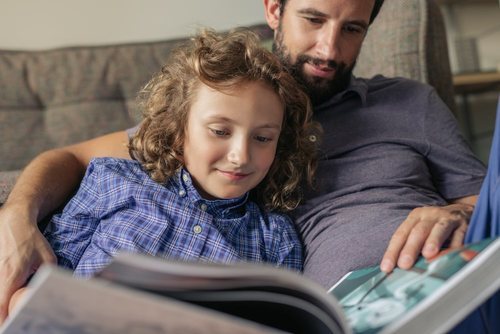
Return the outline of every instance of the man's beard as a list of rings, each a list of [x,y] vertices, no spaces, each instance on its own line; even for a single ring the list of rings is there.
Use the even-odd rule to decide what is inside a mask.
[[[290,53],[283,42],[283,35],[280,27],[276,35],[273,45],[273,51],[297,81],[301,84],[308,95],[313,105],[317,106],[327,101],[334,95],[344,90],[348,87],[351,77],[355,62],[350,67],[345,63],[338,63],[333,60],[326,61],[303,54],[298,55],[295,63],[292,65]],[[319,77],[312,77],[305,74],[303,66],[307,63],[314,65],[322,65],[327,68],[335,70],[335,74],[331,79],[327,79]]]

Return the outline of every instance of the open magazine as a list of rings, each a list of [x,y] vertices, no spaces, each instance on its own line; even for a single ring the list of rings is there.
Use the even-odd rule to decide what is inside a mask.
[[[31,289],[1,329],[1,333],[261,333],[271,332],[320,333],[411,333],[444,332],[450,329],[500,288],[500,239],[489,239],[442,255],[428,263],[422,259],[410,270],[397,269],[388,276],[374,268],[368,268],[350,273],[328,292],[310,280],[298,274],[284,270],[255,264],[219,265],[215,264],[175,262],[137,254],[121,254],[95,278],[88,280],[74,278],[70,272],[50,265],[42,268],[30,282]]]

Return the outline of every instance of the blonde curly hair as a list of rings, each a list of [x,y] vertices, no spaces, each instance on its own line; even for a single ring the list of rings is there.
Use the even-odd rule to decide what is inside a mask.
[[[173,52],[165,66],[151,80],[144,88],[139,95],[144,118],[138,130],[129,143],[130,155],[141,163],[152,179],[163,184],[183,166],[183,147],[189,110],[201,83],[219,91],[226,91],[245,83],[258,81],[266,84],[276,92],[285,107],[283,124],[277,146],[276,156],[266,176],[257,187],[250,191],[250,198],[268,210],[290,211],[300,203],[302,195],[301,187],[305,178],[311,186],[316,165],[316,140],[319,129],[317,125],[311,122],[312,111],[307,95],[300,89],[292,77],[273,54],[260,46],[258,36],[252,32],[241,29],[222,34],[205,29]]]

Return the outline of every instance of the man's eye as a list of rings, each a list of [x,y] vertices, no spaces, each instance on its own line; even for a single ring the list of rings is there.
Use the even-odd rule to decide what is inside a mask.
[[[354,33],[358,34],[359,33],[363,34],[365,30],[362,28],[358,26],[350,25],[348,25],[344,27],[344,30],[349,33]]]
[[[314,17],[305,17],[305,19],[309,22],[313,24],[320,24],[324,21],[322,19]]]
[[[228,135],[228,131],[225,130],[215,129],[210,128],[210,130],[214,135],[219,136],[226,136]]]

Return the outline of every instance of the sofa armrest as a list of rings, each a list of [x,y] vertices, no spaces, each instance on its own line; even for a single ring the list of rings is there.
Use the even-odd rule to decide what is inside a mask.
[[[21,172],[20,170],[18,171],[4,171],[0,172],[0,206],[4,203],[7,198],[17,179]]]

